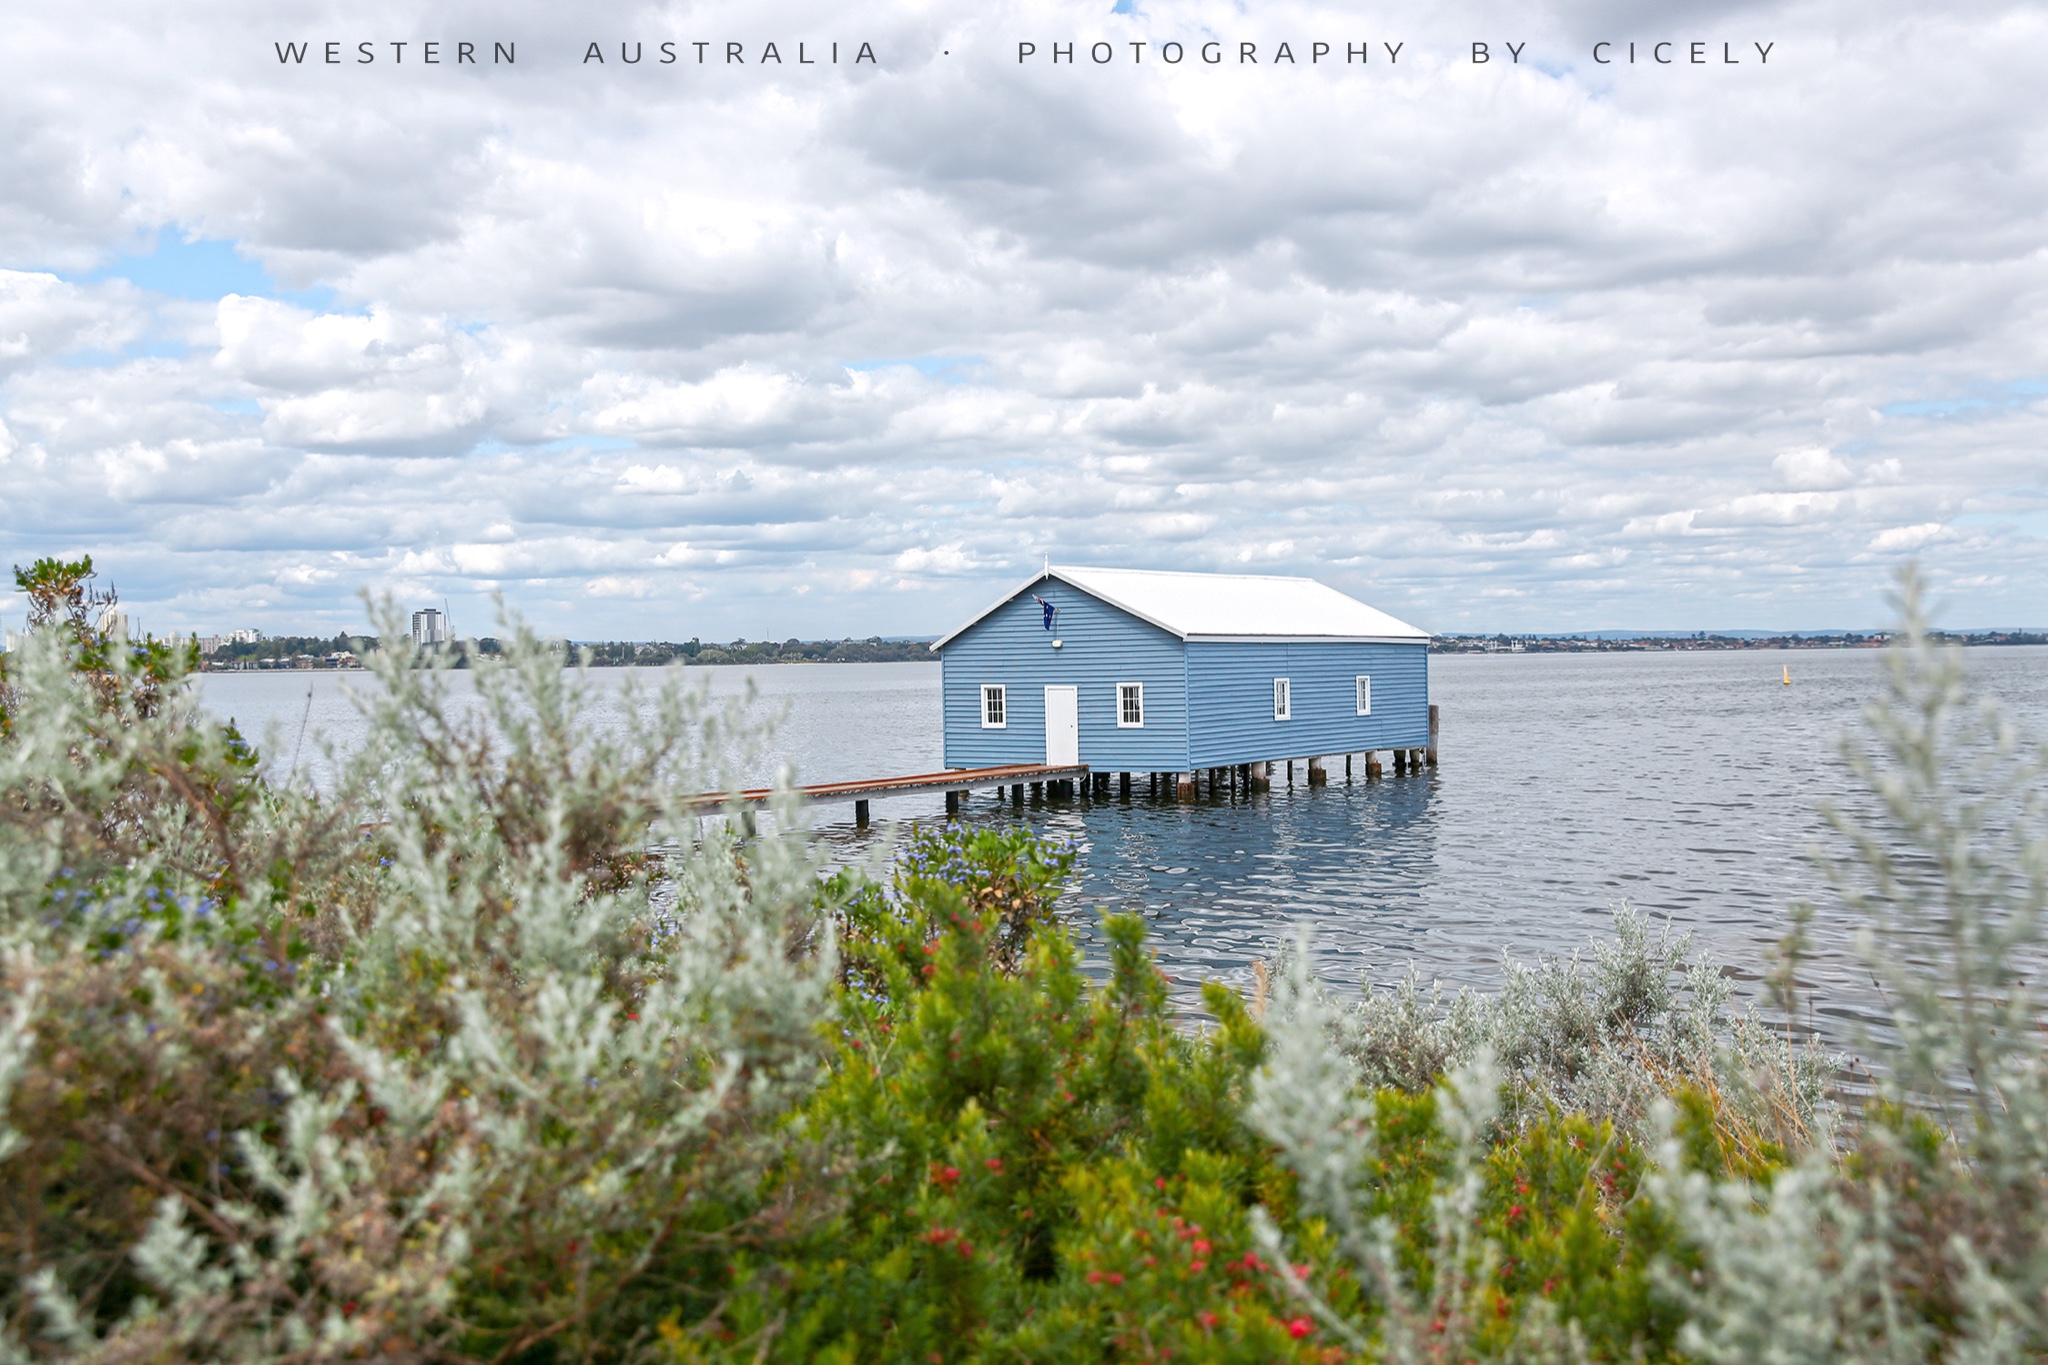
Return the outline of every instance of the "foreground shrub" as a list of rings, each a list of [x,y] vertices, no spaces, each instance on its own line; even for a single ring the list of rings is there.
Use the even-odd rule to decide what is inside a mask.
[[[842,1162],[837,1217],[774,1259],[753,1265],[751,1294],[676,1343],[678,1354],[798,1360],[957,1359],[1006,1354],[1035,1359],[1143,1359],[1171,1340],[1207,1359],[1278,1359],[1304,1348],[1253,1273],[1245,1215],[1263,1183],[1283,1180],[1240,1117],[1245,1090],[1261,1035],[1235,995],[1213,986],[1206,996],[1219,1026],[1198,1037],[1176,1027],[1136,918],[1109,917],[1110,980],[1091,988],[1070,934],[1050,923],[1029,933],[1020,959],[1010,949],[1006,916],[1050,864],[1044,850],[1018,857],[1020,835],[956,835],[943,859],[915,858],[892,895],[857,899],[877,973],[841,993],[833,1077],[798,1117],[799,1130]],[[808,1178],[793,1166],[785,1188]]]
[[[732,1248],[776,1233],[791,1212],[759,1198],[759,1173],[782,1149],[778,1119],[818,1080],[833,956],[814,928],[815,867],[800,844],[702,837],[681,796],[714,783],[697,762],[717,721],[675,687],[630,703],[616,733],[593,722],[588,685],[523,630],[500,666],[475,672],[477,708],[455,709],[444,674],[394,650],[372,657],[382,689],[367,699],[370,738],[326,799],[266,786],[173,683],[150,711],[95,675],[127,678],[125,653],[88,661],[69,634],[40,631],[7,669],[12,734],[0,748],[0,996],[10,1003],[0,1028],[0,1250],[4,1353],[82,1359],[625,1357],[680,1305],[708,1304],[724,1289]],[[280,846],[310,850],[290,867],[254,876]],[[301,838],[307,822],[344,837]]]

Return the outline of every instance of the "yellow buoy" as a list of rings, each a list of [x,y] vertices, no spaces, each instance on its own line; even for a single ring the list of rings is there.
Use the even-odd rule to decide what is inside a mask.
[[[1789,686],[1791,682],[1789,675],[1789,666],[1784,666],[1783,671],[1783,685]]]

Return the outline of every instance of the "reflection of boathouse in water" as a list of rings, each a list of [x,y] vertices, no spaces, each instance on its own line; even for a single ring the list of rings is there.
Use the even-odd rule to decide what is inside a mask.
[[[1378,753],[1392,750],[1397,771],[1435,760],[1428,683],[1428,633],[1309,578],[1050,566],[932,646],[943,662],[944,762],[950,770],[1012,764],[1087,765],[1096,788],[1105,791],[1113,772],[1128,793],[1132,772],[1149,773],[1155,790],[1164,774],[1187,794],[1206,770],[1212,785],[1255,790],[1270,784],[1272,763],[1307,760],[1310,783],[1323,781],[1328,758],[1365,754],[1367,775],[1379,772]]]

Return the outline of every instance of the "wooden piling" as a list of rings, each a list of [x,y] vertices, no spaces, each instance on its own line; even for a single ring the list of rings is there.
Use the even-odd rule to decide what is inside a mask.
[[[1349,752],[1345,756],[1345,773],[1347,784],[1352,780],[1353,774],[1353,756]]]
[[[1127,771],[1119,773],[1119,796],[1124,799],[1129,799],[1132,793],[1132,774]]]
[[[1176,774],[1176,799],[1187,800],[1196,799],[1199,795],[1196,772],[1189,771]]]
[[[1261,761],[1247,765],[1250,773],[1249,790],[1256,792],[1270,790],[1270,768],[1268,762]]]
[[[855,800],[855,822],[858,827],[867,827],[870,822],[870,807],[868,799]]]
[[[1327,784],[1327,773],[1322,756],[1315,756],[1308,759],[1308,767],[1307,778],[1309,786],[1321,786]]]
[[[1366,752],[1365,759],[1366,775],[1369,780],[1377,780],[1383,776],[1383,769],[1378,750]]]
[[[1426,749],[1426,763],[1431,767],[1438,766],[1439,708],[1435,703],[1428,706],[1428,741]]]

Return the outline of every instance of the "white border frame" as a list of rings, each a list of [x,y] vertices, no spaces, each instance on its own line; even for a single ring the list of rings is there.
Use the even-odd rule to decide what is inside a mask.
[[[1371,676],[1367,675],[1355,675],[1354,685],[1357,708],[1356,713],[1359,717],[1372,715],[1371,692]]]
[[[979,688],[981,729],[996,730],[1007,729],[1008,716],[1007,693],[1007,686],[1003,684],[982,684]],[[988,701],[991,693],[997,694],[1001,700],[1002,722],[990,723]]]
[[[1273,721],[1278,722],[1286,722],[1292,719],[1291,677],[1274,677],[1273,682]]]

